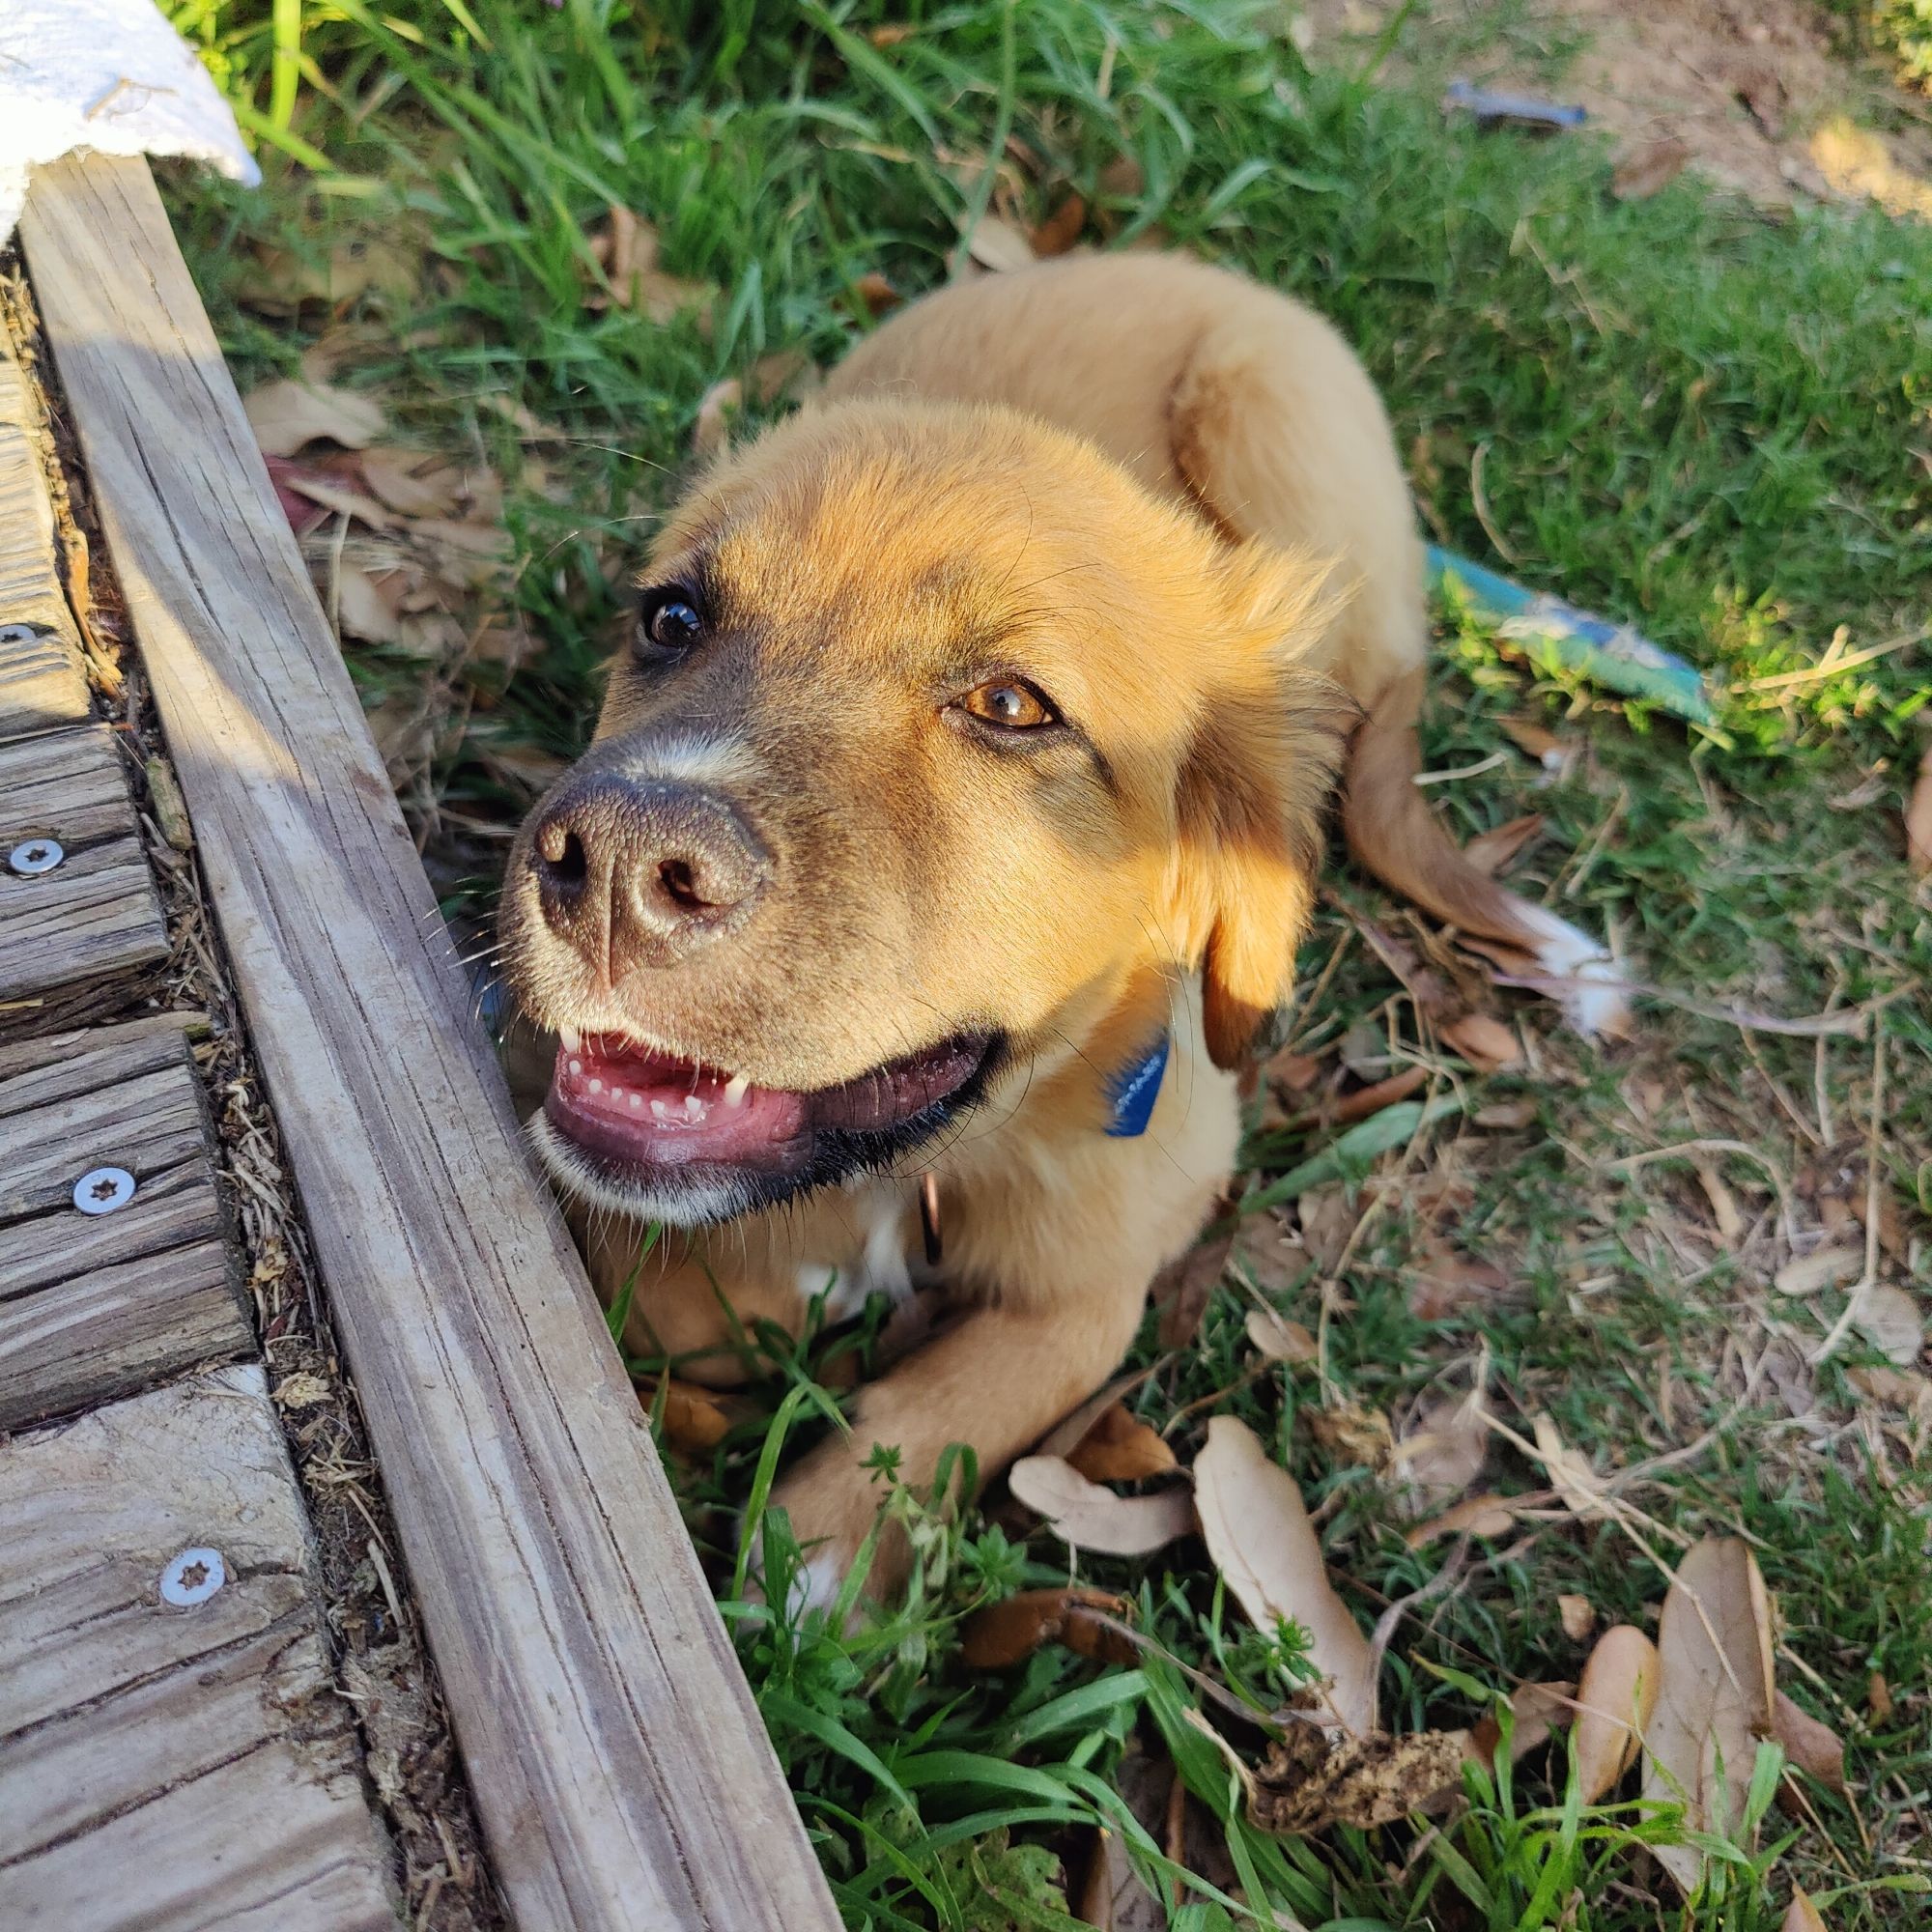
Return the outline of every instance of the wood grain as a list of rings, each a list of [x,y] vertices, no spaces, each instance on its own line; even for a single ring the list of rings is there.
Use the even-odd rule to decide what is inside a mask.
[[[22,228],[36,297],[185,794],[208,881],[440,1668],[497,1874],[525,1928],[833,1928],[838,1921],[574,1249],[531,1168],[409,835],[144,164],[89,156],[37,170]]]
[[[88,724],[0,743],[0,1000],[11,1000],[138,968],[167,957],[169,944],[157,897],[138,838],[132,803],[111,734],[104,725]],[[57,838],[67,855],[53,871],[20,877],[4,864],[7,852],[36,838]]]
[[[7,327],[0,324],[0,740],[88,719],[91,700],[79,655],[78,640],[58,571],[55,519],[40,459],[37,414],[32,393]]]
[[[251,1351],[253,1344],[226,1244],[197,1086],[180,1022],[156,1031],[141,1024],[69,1037],[63,1048],[31,1062],[14,1048],[12,1073],[0,1073],[0,1428],[12,1427],[140,1388],[183,1369]],[[109,1215],[90,1216],[76,1210],[71,1196],[78,1177],[108,1164],[124,1169],[137,1180],[134,1199]]]
[[[58,1932],[379,1932],[397,1928],[388,1851],[364,1801],[350,1710],[331,1688],[298,1493],[259,1366],[230,1367],[0,1443],[0,1544],[8,1552],[0,1619],[0,1910],[8,1926]],[[189,1548],[218,1551],[227,1580],[202,1604],[180,1607],[162,1600],[163,1570]]]

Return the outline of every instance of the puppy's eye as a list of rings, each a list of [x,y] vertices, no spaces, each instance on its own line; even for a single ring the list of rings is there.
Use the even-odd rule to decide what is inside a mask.
[[[693,594],[677,585],[646,590],[640,602],[638,631],[639,641],[662,652],[676,653],[689,649],[702,635],[704,622]]]
[[[962,711],[980,722],[1006,730],[1030,731],[1059,723],[1059,717],[1043,695],[1020,680],[1009,678],[993,679],[967,692],[957,702]]]

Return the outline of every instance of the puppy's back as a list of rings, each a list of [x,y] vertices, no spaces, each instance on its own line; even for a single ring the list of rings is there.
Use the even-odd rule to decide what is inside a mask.
[[[1232,537],[1258,537],[1338,559],[1338,583],[1351,586],[1324,666],[1366,706],[1426,653],[1420,557],[1411,506],[1383,407],[1364,369],[1341,336],[1314,311],[1239,276],[1180,256],[1123,254],[1074,258],[953,285],[909,307],[859,346],[829,381],[828,395],[910,394],[936,401],[999,402],[1035,413],[1092,440],[1149,488],[1180,499]]]

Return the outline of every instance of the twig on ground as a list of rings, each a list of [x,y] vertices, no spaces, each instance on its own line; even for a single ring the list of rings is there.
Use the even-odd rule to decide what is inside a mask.
[[[1877,1277],[1880,1217],[1880,1136],[1884,1111],[1887,1061],[1885,1032],[1880,1027],[1874,1052],[1872,1105],[1866,1144],[1866,1193],[1864,1266],[1859,1280],[1848,1293],[1844,1308],[1817,1350],[1806,1359],[1809,1365],[1816,1368],[1832,1356],[1859,1317]]]

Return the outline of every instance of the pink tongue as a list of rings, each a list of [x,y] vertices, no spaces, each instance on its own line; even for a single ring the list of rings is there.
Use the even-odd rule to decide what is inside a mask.
[[[734,1094],[727,1080],[664,1055],[610,1049],[603,1040],[587,1039],[575,1051],[559,1050],[546,1109],[571,1138],[591,1151],[629,1161],[662,1165],[700,1162],[768,1165],[782,1160],[805,1131],[807,1107],[801,1094],[745,1086]]]

